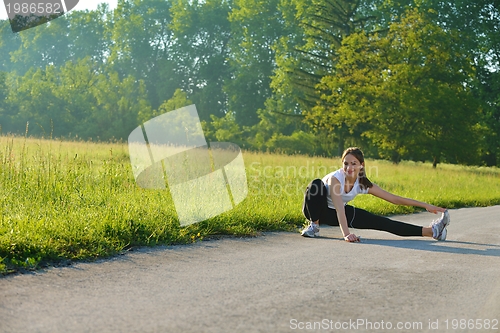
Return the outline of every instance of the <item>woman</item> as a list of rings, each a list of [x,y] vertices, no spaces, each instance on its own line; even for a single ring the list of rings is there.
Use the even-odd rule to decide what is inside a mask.
[[[330,225],[340,226],[344,239],[348,242],[360,242],[359,237],[349,231],[349,227],[360,229],[371,229],[385,231],[401,236],[415,236],[432,237],[437,240],[445,240],[447,233],[446,227],[450,221],[449,214],[446,209],[411,199],[395,195],[382,189],[368,180],[364,170],[364,157],[362,151],[356,147],[346,149],[342,156],[343,168],[331,173],[320,179],[313,180],[307,188],[304,199],[303,212],[305,216],[310,222],[309,226],[301,232],[302,236],[309,237],[319,237],[319,223]],[[394,204],[421,207],[436,214],[440,211],[443,215],[428,227],[423,227],[392,220],[388,218],[373,214],[361,209],[346,204],[358,194],[371,194]]]

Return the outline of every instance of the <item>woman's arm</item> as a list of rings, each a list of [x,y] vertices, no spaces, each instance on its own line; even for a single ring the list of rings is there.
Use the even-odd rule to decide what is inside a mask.
[[[389,202],[397,205],[401,205],[421,207],[432,213],[444,212],[446,209],[415,200],[395,195],[380,188],[378,185],[374,184],[369,190],[369,193],[373,195]]]
[[[340,181],[336,177],[331,177],[328,181],[330,195],[337,213],[337,216],[341,230],[343,234],[344,239],[349,242],[356,242],[360,240],[355,234],[351,234],[348,227],[344,204],[340,195],[342,192]]]

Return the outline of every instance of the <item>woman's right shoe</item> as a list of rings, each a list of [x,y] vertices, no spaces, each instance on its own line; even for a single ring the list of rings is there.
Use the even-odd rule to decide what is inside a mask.
[[[446,227],[450,224],[450,219],[448,211],[445,211],[440,218],[432,222],[431,226],[433,231],[433,238],[437,240],[444,241],[447,235],[447,231]]]
[[[309,226],[306,228],[302,230],[301,235],[305,237],[309,237],[313,238],[315,237],[319,237],[319,228],[317,224],[310,222]]]

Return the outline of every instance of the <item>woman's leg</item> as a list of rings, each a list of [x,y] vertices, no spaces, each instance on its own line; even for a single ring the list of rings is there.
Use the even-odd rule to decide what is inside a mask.
[[[307,237],[319,237],[319,223],[324,224],[323,223],[332,225],[333,220],[337,220],[335,210],[329,208],[327,201],[327,189],[321,179],[314,179],[308,186],[305,193],[303,205],[303,214],[310,222],[309,226],[301,231],[301,235]]]
[[[302,210],[305,217],[310,221],[319,224],[320,220],[323,220],[322,217],[324,214],[326,209],[328,209],[327,198],[327,190],[324,184],[321,179],[315,179],[310,182],[306,189],[304,197],[303,206]]]
[[[425,231],[423,227],[389,219],[389,218],[376,215],[359,208],[355,208],[348,205],[346,207],[346,214],[349,226],[358,229],[370,229],[384,231],[401,236],[426,236],[427,229]],[[432,228],[430,236],[432,237]]]

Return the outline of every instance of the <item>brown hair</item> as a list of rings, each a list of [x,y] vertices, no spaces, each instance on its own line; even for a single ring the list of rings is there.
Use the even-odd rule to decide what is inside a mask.
[[[364,163],[364,155],[360,148],[356,147],[350,147],[345,150],[342,155],[342,161],[344,161],[345,157],[350,154],[354,156],[355,158],[359,160],[360,163]],[[365,189],[373,187],[373,184],[366,176],[365,168],[363,167],[360,171],[358,175],[360,186]]]

